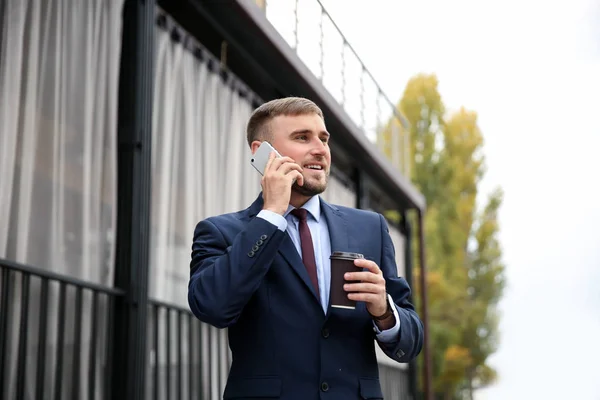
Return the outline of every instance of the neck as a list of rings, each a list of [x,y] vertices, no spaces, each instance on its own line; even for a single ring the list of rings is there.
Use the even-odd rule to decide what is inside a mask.
[[[292,192],[292,194],[290,200],[290,205],[291,205],[295,208],[299,208],[303,206],[312,196],[308,196],[301,195],[297,193]]]

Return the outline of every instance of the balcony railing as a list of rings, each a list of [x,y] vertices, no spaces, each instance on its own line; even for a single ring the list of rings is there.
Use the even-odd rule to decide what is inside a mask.
[[[322,4],[320,0],[256,0],[259,7],[265,9],[266,17],[323,85],[345,110],[354,123],[361,129],[369,140],[377,144],[380,150],[385,153],[395,167],[405,176],[410,177],[410,166],[409,125],[406,119],[389,99],[373,76]]]
[[[105,399],[111,388],[111,314],[115,298],[125,295],[122,291],[60,275],[51,272],[0,259],[0,399],[40,399],[44,398],[63,399]]]
[[[0,398],[8,400],[17,399],[108,399],[112,392],[111,377],[114,365],[113,356],[113,321],[116,299],[125,295],[123,291],[91,283],[10,261],[0,259]],[[227,342],[227,332],[202,323],[185,308],[150,300],[146,343],[148,348],[146,381],[137,383],[145,386],[145,398],[154,400],[165,399],[221,399],[228,375],[231,357]],[[407,372],[405,368],[380,365],[380,380],[386,400],[410,400]]]
[[[225,386],[231,361],[225,330],[221,330],[200,322],[188,309],[156,301],[150,300],[149,329],[149,351],[146,389],[146,398],[155,400],[164,399],[210,399],[214,400],[221,399]]]

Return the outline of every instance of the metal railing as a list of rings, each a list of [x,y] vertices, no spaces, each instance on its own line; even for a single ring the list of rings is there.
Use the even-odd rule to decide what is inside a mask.
[[[410,164],[409,123],[387,96],[325,8],[320,0],[257,0],[257,4],[265,10],[266,17],[323,85],[345,110],[351,119],[365,134],[368,139],[376,144],[398,170],[405,176],[410,177]]]
[[[225,330],[221,330],[200,322],[188,309],[150,299],[149,304],[149,350],[146,398],[155,400],[164,399],[221,399],[225,386],[231,361]]]
[[[381,364],[379,366],[380,381],[384,399],[395,400],[414,400],[410,392],[408,370]]]
[[[112,331],[115,299],[125,295],[123,291],[88,282],[10,261],[0,259],[0,398],[8,400],[17,399],[109,399],[112,392],[111,377],[114,365]],[[200,322],[188,309],[149,299],[149,318],[146,332],[148,352],[145,384],[145,398],[154,400],[165,399],[220,399],[224,390],[231,362],[231,356],[227,342],[226,330],[217,329]],[[380,381],[386,400],[410,400],[407,370],[380,364]]]
[[[0,398],[8,400],[17,399],[109,399],[112,391],[111,379],[113,368],[113,328],[116,299],[126,294],[121,290],[83,281],[46,270],[6,260],[0,259]],[[148,340],[148,350],[145,399],[220,399],[223,392],[231,360],[226,341],[226,332],[201,323],[188,309],[149,299]]]
[[[48,271],[0,259],[0,399],[40,399],[44,398],[63,399],[105,399],[111,388],[111,312],[114,299],[125,294],[118,290],[64,276]]]

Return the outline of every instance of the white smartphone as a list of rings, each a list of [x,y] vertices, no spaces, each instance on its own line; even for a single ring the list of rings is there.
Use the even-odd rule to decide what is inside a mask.
[[[267,141],[263,141],[255,153],[251,157],[251,163],[254,168],[262,175],[263,175],[271,152],[275,152],[277,157],[282,157]]]

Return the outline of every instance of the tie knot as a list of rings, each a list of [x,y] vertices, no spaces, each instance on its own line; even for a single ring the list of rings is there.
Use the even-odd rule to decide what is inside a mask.
[[[298,209],[295,209],[291,211],[291,214],[297,218],[301,221],[305,221],[307,217],[307,210],[302,208]]]

